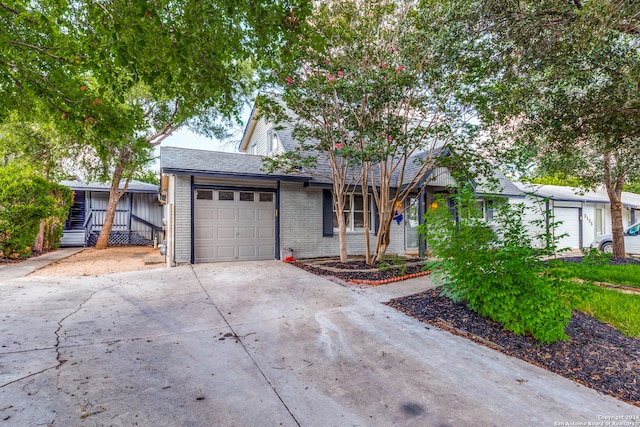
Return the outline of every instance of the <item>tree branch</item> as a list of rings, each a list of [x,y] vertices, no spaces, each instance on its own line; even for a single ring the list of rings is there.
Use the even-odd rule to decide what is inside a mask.
[[[62,57],[53,54],[48,51],[44,48],[39,46],[31,45],[26,43],[15,41],[9,41],[9,44],[16,46],[25,47],[29,49],[35,50],[59,61],[68,62],[68,60]]]

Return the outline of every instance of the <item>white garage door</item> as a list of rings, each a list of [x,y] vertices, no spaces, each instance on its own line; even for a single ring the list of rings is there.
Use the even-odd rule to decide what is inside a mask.
[[[199,189],[195,191],[194,214],[194,238],[195,262],[205,262],[247,260],[275,259],[275,194],[271,192],[223,190]]]
[[[567,234],[558,240],[558,249],[569,248],[575,249],[580,248],[580,231],[579,208],[566,208],[554,207],[554,222],[563,222],[556,228],[556,235]]]

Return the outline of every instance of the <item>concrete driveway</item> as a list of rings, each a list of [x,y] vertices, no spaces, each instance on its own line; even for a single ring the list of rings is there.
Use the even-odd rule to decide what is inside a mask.
[[[0,292],[0,425],[33,426],[357,426],[553,426],[605,422],[603,417],[640,415],[640,409],[596,392],[551,373],[417,321],[380,303],[393,297],[413,293],[431,285],[426,277],[375,288],[345,287],[278,261],[210,264],[134,272],[97,277],[26,277],[1,280]]]

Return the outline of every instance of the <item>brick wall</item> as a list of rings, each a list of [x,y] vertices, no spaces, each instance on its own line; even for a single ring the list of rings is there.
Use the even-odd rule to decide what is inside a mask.
[[[282,183],[281,187],[280,212],[280,229],[281,241],[279,246],[283,249],[292,248],[296,257],[303,258],[339,255],[339,239],[336,232],[333,237],[322,237],[322,189],[310,187],[304,188],[302,184],[296,183]],[[399,225],[394,222],[392,226],[391,244],[386,253],[391,254],[395,253],[404,254],[404,223]],[[349,255],[364,255],[364,233],[360,232],[347,233],[347,250]],[[372,250],[375,246],[375,236],[372,232],[370,236]]]
[[[175,186],[175,263],[186,263],[191,261],[191,185],[190,176],[180,175],[176,175]]]

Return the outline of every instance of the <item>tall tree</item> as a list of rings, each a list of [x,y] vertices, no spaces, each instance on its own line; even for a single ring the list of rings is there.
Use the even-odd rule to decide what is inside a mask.
[[[485,120],[493,125],[494,133],[515,141],[508,151],[517,153],[519,161],[525,163],[535,162],[545,173],[563,172],[579,179],[581,185],[588,188],[603,186],[607,191],[611,204],[614,257],[624,257],[621,193],[625,183],[637,178],[640,154],[640,53],[637,48],[640,37],[640,3],[606,0],[564,1],[560,0],[527,1],[491,0],[476,3],[482,15],[477,27],[484,35],[481,39],[485,49],[488,75],[483,81],[479,106]]]
[[[294,123],[294,135],[300,145],[299,149],[265,160],[271,169],[304,167],[305,173],[321,168],[322,163],[329,164],[332,174],[334,205],[337,218],[341,260],[346,260],[346,224],[344,214],[350,197],[359,186],[366,207],[370,188],[376,205],[380,223],[373,260],[382,260],[390,241],[391,224],[398,208],[411,193],[419,190],[435,167],[438,153],[462,138],[466,116],[462,104],[453,101],[461,87],[461,74],[452,63],[462,46],[457,35],[461,29],[453,3],[426,1],[422,3],[384,1],[375,3],[352,0],[319,4],[304,24],[302,39],[285,52],[285,57],[267,78],[274,88],[274,93],[265,95],[260,103],[263,113],[275,121],[284,120]],[[363,229],[368,243],[368,218],[365,212]],[[365,250],[369,261],[368,244]]]
[[[105,2],[62,2],[39,0],[33,2],[19,1],[10,6],[0,4],[0,16],[5,27],[0,32],[3,59],[7,59],[0,68],[0,85],[12,99],[24,94],[24,99],[37,98],[46,100],[64,130],[92,144],[103,163],[110,170],[112,186],[107,217],[97,247],[106,246],[115,207],[122,193],[120,181],[127,178],[152,145],[158,144],[180,126],[189,126],[207,135],[222,131],[218,118],[237,119],[239,105],[252,87],[252,70],[287,42],[296,29],[299,14],[304,15],[307,1],[292,1],[260,3],[225,0],[202,2],[194,0],[139,2],[116,0]]]

